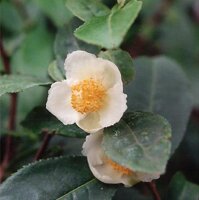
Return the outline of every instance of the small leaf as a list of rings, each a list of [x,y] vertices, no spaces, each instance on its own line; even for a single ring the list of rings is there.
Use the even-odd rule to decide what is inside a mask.
[[[51,78],[55,81],[60,81],[64,79],[63,75],[60,69],[58,68],[57,63],[58,62],[54,61],[51,63],[50,64],[48,68],[48,73]]]
[[[121,73],[123,82],[127,84],[129,82],[134,78],[134,74],[135,74],[134,70],[133,61],[130,55],[126,52],[120,49],[116,49],[118,50],[113,50],[101,51],[99,55],[99,57],[101,57],[105,59],[107,59],[111,61],[116,64],[119,69]]]
[[[75,31],[75,36],[80,39],[88,43],[94,44],[109,49],[119,47],[123,40],[125,35],[132,24],[135,20],[141,8],[143,2],[135,0],[131,0],[131,1],[127,3],[124,7],[120,8],[116,6],[112,9],[110,14],[105,16],[98,17],[94,17],[90,20],[86,22]]]
[[[59,120],[46,110],[46,108],[42,107],[36,107],[29,113],[25,119],[21,124],[26,128],[31,130],[35,133],[40,134],[43,130],[47,130],[50,132],[54,132],[57,134],[58,134],[69,137],[85,137],[86,135],[84,131],[83,131],[75,125],[66,125],[62,124]]]
[[[75,38],[73,34],[74,29],[78,26],[79,22],[80,21],[74,20],[73,20],[70,25],[66,25],[58,30],[55,40],[54,46],[54,50],[58,66],[59,66],[62,71],[64,71],[64,61],[66,58],[67,54],[73,52],[71,51],[80,50],[85,50],[91,53],[93,53],[95,54],[99,52],[99,50],[97,47],[90,45],[87,44]]]
[[[160,174],[164,172],[170,152],[170,148],[171,128],[168,122],[161,116],[150,113],[138,112],[132,113],[127,113],[120,122],[113,126],[108,128],[104,130],[103,147],[106,155],[114,161],[135,171],[147,173],[155,173]]]
[[[1,185],[0,190],[0,195],[2,199],[7,200],[17,200],[15,199],[26,200],[28,199],[32,200],[39,199],[53,200],[57,199],[62,200],[95,200],[110,200],[117,188],[116,186],[106,185],[94,179],[88,167],[87,162],[85,157],[62,157],[60,158],[50,159],[46,160],[42,160],[26,166],[21,169],[10,177]]]
[[[14,93],[22,91],[29,88],[41,85],[46,85],[51,84],[51,82],[47,80],[41,80],[35,77],[23,75],[2,75],[4,76],[0,76],[0,96],[6,93]]]
[[[157,57],[152,59],[144,57],[143,58],[139,58],[134,61],[136,73],[136,76],[134,82],[128,84],[124,90],[127,95],[127,99],[128,111],[142,110],[148,112],[153,112],[161,115],[167,119],[170,123],[172,127],[172,154],[178,146],[183,137],[192,107],[192,103],[188,80],[184,73],[179,65],[170,59],[165,57]]]
[[[95,16],[102,16],[108,14],[110,11],[108,7],[107,7],[99,1],[97,0],[80,0],[76,1],[72,0],[67,0],[66,3],[67,8],[76,16],[81,19],[81,20],[86,21],[90,19]]]
[[[169,187],[167,194],[167,198],[165,199],[174,200],[198,200],[199,198],[199,185],[194,184],[186,180],[184,176],[179,172],[177,173],[176,173],[172,179],[170,184]]]
[[[120,6],[123,6],[124,5],[126,0],[117,0],[118,4],[120,4]]]
[[[66,8],[64,4],[65,4],[65,0],[35,0],[36,3],[41,10],[50,18],[51,18],[54,23],[58,26],[62,26],[68,22],[73,17],[71,12]]]

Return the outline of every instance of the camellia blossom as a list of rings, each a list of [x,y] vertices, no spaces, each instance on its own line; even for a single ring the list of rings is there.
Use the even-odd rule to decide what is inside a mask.
[[[101,181],[105,183],[115,184],[122,183],[126,186],[129,187],[141,181],[146,182],[150,182],[151,180],[159,178],[160,174],[150,174],[141,172],[137,172],[124,166],[122,166],[112,160],[106,156],[106,155],[102,148],[103,133],[103,129],[99,131],[90,135],[86,137],[86,141],[83,145],[83,152],[82,150],[83,155],[87,156],[88,163],[91,170],[94,176]]]
[[[103,128],[114,124],[119,121],[123,114],[127,108],[126,103],[126,97],[128,96],[123,93],[123,85],[120,72],[115,64],[107,60],[101,58],[97,58],[95,55],[82,51],[75,51],[68,55],[65,61],[66,80],[53,83],[48,93],[48,97],[46,107],[49,111],[59,119],[62,123],[66,125],[75,123],[86,132],[91,133],[95,132]]]

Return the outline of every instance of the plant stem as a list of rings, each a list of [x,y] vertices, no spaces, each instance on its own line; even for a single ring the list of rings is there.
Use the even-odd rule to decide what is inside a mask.
[[[47,148],[50,141],[53,135],[53,133],[49,133],[48,131],[43,131],[44,135],[43,141],[34,158],[33,161],[36,161],[40,159]]]
[[[7,168],[12,157],[13,149],[13,139],[11,135],[7,135],[6,138],[5,152],[2,163],[1,162],[0,169],[0,182],[2,182],[6,168]],[[15,130],[16,126],[16,120],[17,102],[17,95],[16,93],[14,94],[10,94],[10,105],[9,112],[8,127],[8,131],[12,131]],[[10,74],[11,73],[9,56],[7,54],[3,46],[2,39],[0,41],[0,55],[1,55],[4,67],[4,70],[6,74]]]
[[[147,184],[151,191],[154,197],[154,200],[161,200],[161,198],[156,186],[155,182],[153,181],[152,181]]]
[[[10,69],[10,63],[9,58],[6,52],[5,51],[4,46],[3,48],[2,36],[0,39],[0,55],[1,55],[4,67],[4,70],[6,74],[10,74],[11,70]]]

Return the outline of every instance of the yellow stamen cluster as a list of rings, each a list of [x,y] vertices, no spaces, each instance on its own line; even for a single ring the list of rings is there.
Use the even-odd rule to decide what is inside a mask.
[[[91,78],[84,80],[79,82],[79,83],[72,86],[71,89],[72,90],[71,103],[72,107],[77,111],[83,114],[85,113],[89,113],[99,111],[102,107],[104,103],[104,100],[106,95],[106,91],[104,87],[100,82],[95,80]]]
[[[107,158],[106,157],[106,162],[111,165],[113,169],[120,172],[125,175],[132,175],[133,171],[127,168],[122,166],[115,162]]]

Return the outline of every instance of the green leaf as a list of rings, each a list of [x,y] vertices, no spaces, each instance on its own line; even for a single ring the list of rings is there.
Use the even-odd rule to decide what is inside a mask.
[[[58,26],[62,26],[68,22],[72,18],[72,14],[65,6],[65,0],[36,0],[35,2],[44,13],[50,18],[51,18],[54,23]]]
[[[81,19],[81,20],[86,21],[90,19],[95,16],[103,16],[109,13],[110,12],[109,8],[100,2],[101,1],[95,0],[80,0],[76,1],[72,0],[66,0],[66,5],[69,10],[76,16]]]
[[[35,77],[24,75],[2,75],[4,76],[0,76],[0,96],[7,93],[13,93],[20,92],[26,89],[37,86],[42,85],[46,85],[51,84],[51,82],[47,80],[42,80]]]
[[[38,74],[42,77],[47,77],[47,68],[52,59],[53,54],[52,50],[53,44],[53,38],[50,32],[41,24],[27,33],[27,34],[21,45],[16,52],[12,55],[11,60],[11,65],[13,73],[18,73],[29,74],[33,75],[38,76]]]
[[[82,157],[70,157],[66,158],[62,157],[64,158],[59,158],[40,161],[29,165],[21,169],[16,173],[6,180],[0,188],[0,195],[2,199],[9,200],[15,200],[17,199],[24,200],[31,199],[29,200],[42,199],[54,200],[57,198],[89,181],[93,178],[87,165],[86,159]]]
[[[42,20],[37,20],[40,24],[36,26],[35,25],[32,29],[28,29],[21,44],[14,53],[11,57],[11,64],[12,72],[22,74],[28,74],[33,76],[40,77],[45,80],[48,77],[47,72],[48,64],[52,61],[53,57],[53,43],[54,39],[49,31],[45,28],[44,24],[41,24]],[[43,104],[47,94],[47,87],[35,87],[20,93],[18,100],[18,106],[17,110],[18,115],[17,118],[19,123],[26,116],[28,112],[36,106]],[[31,9],[31,15],[39,14],[36,11],[36,13],[32,10],[34,6],[32,1],[26,1],[26,5]]]
[[[142,110],[143,111],[153,112],[161,115],[167,119],[170,123],[172,128],[172,153],[177,148],[184,135],[184,134],[191,110],[192,106],[192,101],[190,95],[189,83],[185,75],[179,65],[178,65],[173,61],[168,58],[164,57],[157,57],[152,59],[144,57],[135,60],[136,77],[133,83],[128,84],[124,90],[128,97],[127,98],[128,111]]]
[[[99,49],[96,47],[85,43],[79,40],[74,37],[73,32],[78,25],[79,25],[79,21],[78,21],[74,19],[71,23],[70,25],[66,25],[58,30],[55,41],[54,46],[54,50],[56,58],[58,65],[65,74],[64,70],[64,61],[66,58],[67,54],[73,52],[71,51],[80,50],[84,50],[95,54],[99,52]]]
[[[170,148],[171,128],[169,123],[161,116],[150,113],[138,112],[132,113],[127,113],[120,122],[113,126],[108,128],[104,130],[103,144],[102,144],[106,155],[116,162],[135,171],[147,173],[164,173],[165,169],[170,153]]]
[[[194,184],[186,180],[186,178],[179,172],[177,173],[176,173],[172,179],[168,190],[166,199],[173,200],[198,200],[199,198],[199,185]]]
[[[109,49],[119,47],[123,40],[125,35],[132,24],[136,18],[141,8],[143,2],[135,0],[131,0],[131,1],[127,3],[124,7],[120,8],[116,6],[112,9],[110,14],[105,16],[98,17],[94,17],[90,20],[86,22],[75,31],[75,36],[80,39],[88,43],[94,44]]]
[[[126,52],[120,49],[116,49],[118,50],[112,50],[102,51],[100,52],[99,57],[101,57],[105,59],[107,59],[116,64],[119,69],[121,73],[123,82],[126,84],[130,82],[134,77],[135,73],[134,70],[133,61],[130,55]]]
[[[48,200],[62,199],[68,200],[72,199],[81,200],[110,200],[116,190],[116,186],[108,186],[104,184],[99,182],[93,178],[87,164],[86,158],[82,157],[62,157],[53,159],[43,160],[28,165],[24,167],[10,177],[1,185],[0,190],[0,195],[2,199],[7,200],[14,200],[18,199],[23,200],[47,199]]]
[[[160,45],[162,52],[178,61],[182,66],[185,72],[190,80],[194,103],[196,106],[199,105],[199,68],[198,61],[199,49],[199,45],[195,45],[198,41],[198,32],[194,30],[199,26],[195,23],[187,12],[188,7],[194,7],[194,3],[190,1],[175,1],[173,5],[169,10],[166,16],[164,21],[161,25],[157,27],[157,32],[160,34],[157,40],[157,44]],[[175,36],[178,35],[178,37]]]
[[[12,33],[14,32],[18,32],[22,30],[23,26],[23,22],[21,17],[18,11],[15,7],[11,2],[3,1],[1,1],[0,4],[0,14],[1,12],[0,22],[1,28],[4,28]],[[14,18],[14,22],[13,24],[13,20]]]
[[[48,73],[51,78],[55,81],[60,81],[64,79],[63,75],[60,69],[58,68],[57,63],[58,62],[54,61],[51,63],[50,64],[48,68]]]
[[[95,179],[92,179],[92,180],[82,185],[78,188],[76,188],[63,196],[57,199],[58,200],[96,200],[111,200],[112,198],[112,197],[116,191],[117,187],[115,186],[110,185],[106,185],[100,182]]]
[[[55,132],[55,134],[58,134],[69,137],[85,137],[86,135],[84,131],[76,126],[77,125],[67,125],[67,126],[63,124],[50,113],[48,112],[46,108],[42,107],[36,107],[29,113],[25,119],[21,124],[26,128],[31,130],[35,133],[40,134],[43,130],[47,130],[50,132]]]

